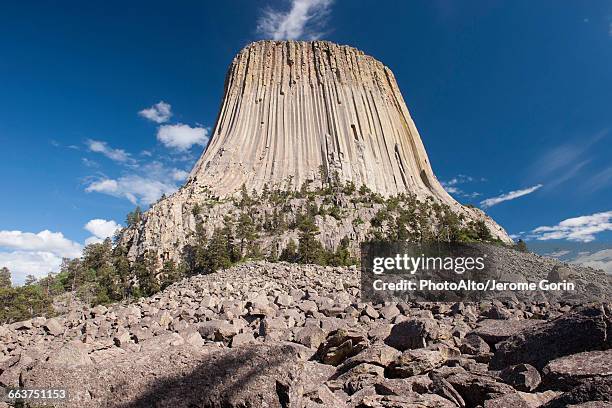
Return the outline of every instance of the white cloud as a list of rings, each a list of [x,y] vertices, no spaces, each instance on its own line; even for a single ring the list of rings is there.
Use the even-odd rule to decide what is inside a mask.
[[[12,231],[4,230],[0,232],[0,247],[28,251],[36,251],[49,252],[61,257],[79,257],[82,249],[81,245],[64,237],[61,232],[52,232],[48,230],[44,230],[38,233],[23,232],[18,230]]]
[[[571,241],[588,242],[595,240],[595,234],[606,231],[612,231],[612,211],[607,211],[590,215],[571,218],[565,220],[554,226],[542,226],[537,228],[532,231],[532,237],[541,240],[566,239]]]
[[[151,178],[148,178],[136,175],[129,175],[114,179],[101,179],[88,185],[85,191],[102,193],[117,197],[122,197],[126,198],[135,205],[140,203],[145,204],[151,204],[155,202],[164,194],[168,195],[177,190],[177,186],[171,183]]]
[[[88,159],[89,158],[82,158],[82,163],[87,167],[98,167],[99,165],[96,161]]]
[[[46,276],[50,272],[58,272],[62,261],[62,257],[50,252],[38,251],[30,252],[26,251],[0,252],[0,266],[5,266],[11,271],[12,279],[12,283],[18,285],[23,284],[27,275],[33,275],[39,278]]]
[[[163,194],[168,195],[174,193],[179,187],[171,183],[135,175],[130,175],[113,179],[103,178],[90,183],[84,190],[89,193],[96,192],[120,198],[127,198],[133,205],[142,204],[148,205],[155,203]]]
[[[472,193],[465,192],[462,188],[458,187],[459,185],[469,183],[481,181],[480,182],[487,181],[484,178],[476,179],[470,176],[460,174],[447,181],[442,181],[440,182],[442,186],[449,194],[454,194],[466,198],[475,198],[481,195],[480,193],[476,192],[470,192]]]
[[[101,242],[105,239],[113,236],[117,230],[123,228],[117,223],[113,220],[96,219],[92,219],[83,227],[93,235],[85,240],[85,244],[88,245],[92,243],[97,243]]]
[[[292,0],[290,11],[281,11],[269,9],[265,11],[260,19],[258,20],[257,31],[269,38],[276,40],[307,39],[312,40],[320,38],[323,34],[321,31],[330,10],[333,0]]]
[[[46,230],[36,233],[2,230],[0,234],[0,267],[8,267],[11,272],[13,283],[22,284],[29,273],[39,278],[45,276],[50,272],[58,272],[63,258],[72,258],[81,256],[82,246],[78,243],[65,238],[62,233]]]
[[[199,127],[192,127],[180,123],[175,125],[163,125],[159,127],[157,134],[157,139],[167,147],[181,151],[185,151],[189,149],[194,145],[198,145],[205,146],[208,142],[209,138],[208,137],[209,130],[207,128]]]
[[[545,254],[545,256],[547,256],[555,258],[560,258],[571,253],[571,251],[567,250],[559,250],[557,251]]]
[[[171,105],[162,101],[161,101],[156,104],[150,107],[151,108],[144,109],[138,112],[139,115],[147,119],[159,124],[167,122],[171,118],[172,114],[171,109]]]
[[[153,161],[134,168],[131,173],[115,178],[111,178],[104,176],[92,179],[86,186],[85,192],[96,192],[122,198],[126,198],[135,205],[140,204],[148,205],[156,202],[163,194],[167,195],[171,194],[177,190],[179,182],[183,181],[189,175],[186,171],[173,167],[168,167],[159,161]]]
[[[480,202],[481,206],[485,208],[489,208],[502,202],[512,200],[529,194],[539,189],[544,185],[540,184],[533,186],[525,189],[513,191],[502,195],[486,199]]]
[[[173,169],[172,172],[172,178],[177,181],[184,181],[188,176],[190,174],[186,171],[178,169]]]
[[[581,254],[575,259],[571,261],[571,263],[578,264],[585,266],[589,266],[595,269],[600,269],[612,275],[612,249],[606,249],[595,252],[591,254]]]
[[[106,142],[102,141],[92,140],[90,139],[85,142],[90,151],[103,154],[103,155],[112,160],[120,162],[127,162],[131,160],[130,154],[121,149],[114,149],[109,146]]]

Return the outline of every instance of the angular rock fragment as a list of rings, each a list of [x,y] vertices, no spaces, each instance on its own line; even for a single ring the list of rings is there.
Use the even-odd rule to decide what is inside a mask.
[[[612,317],[608,315],[602,306],[592,306],[583,308],[548,322],[522,330],[498,345],[491,363],[492,368],[504,368],[505,366],[523,363],[528,363],[541,370],[547,363],[555,358],[584,351],[608,348],[612,346],[612,341],[609,337],[607,331],[612,324]]]
[[[506,383],[513,386],[517,390],[525,392],[532,392],[540,385],[541,379],[540,373],[532,366],[528,364],[521,364],[509,367],[508,367],[501,371],[500,378]]]

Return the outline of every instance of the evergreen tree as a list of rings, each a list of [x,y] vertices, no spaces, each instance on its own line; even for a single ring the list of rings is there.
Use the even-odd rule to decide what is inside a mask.
[[[244,208],[252,205],[253,201],[249,195],[248,191],[245,184],[242,184],[241,189],[241,199],[239,203],[239,208]]]
[[[335,252],[329,254],[328,263],[333,266],[348,266],[356,264],[356,260],[351,255],[349,247],[350,241],[348,237],[344,237],[340,242]]]
[[[9,288],[12,286],[11,279],[11,275],[10,271],[7,267],[3,267],[1,268],[0,269],[0,288]]]
[[[138,205],[133,212],[128,213],[128,214],[126,218],[126,224],[129,228],[130,227],[137,225],[142,220],[142,216],[143,214],[141,209]]]
[[[196,203],[193,207],[191,213],[196,217],[201,213],[202,209],[199,203]]]
[[[251,253],[255,247],[258,236],[255,226],[254,222],[251,216],[246,213],[242,213],[239,218],[237,227],[236,232],[236,236],[239,241],[239,252],[241,257],[245,256],[247,253]]]
[[[226,247],[227,245],[226,251],[230,261],[230,265],[241,260],[242,258],[239,247],[235,244],[236,238],[234,233],[235,229],[235,223],[233,218],[229,216],[224,216],[224,225],[221,231],[224,236]]]
[[[127,249],[121,245],[117,245],[113,251],[112,261],[116,276],[117,276],[121,293],[120,299],[128,298],[131,294],[131,289],[132,269],[127,254]]]
[[[262,194],[261,196],[264,200],[269,198],[270,192],[270,191],[269,187],[267,183],[265,183],[262,190]]]
[[[46,295],[42,287],[36,284],[30,284],[30,285],[12,288],[13,287],[6,288],[0,287],[0,324],[4,324],[29,319],[38,316],[51,316],[53,312],[51,305],[52,301],[50,297]]]
[[[314,218],[307,216],[302,219],[299,226],[298,255],[298,259],[300,263],[319,264],[324,264],[324,251],[321,242],[317,239],[318,229],[314,222]]]
[[[521,239],[519,239],[516,244],[515,247],[518,251],[523,252],[529,252],[529,250],[526,243]]]
[[[161,282],[161,291],[167,287],[181,278],[181,271],[176,265],[174,261],[170,260],[164,262],[163,266],[160,272]]]
[[[28,274],[25,279],[24,285],[27,286],[34,285],[32,284],[36,283],[37,279],[34,275],[30,274]]]
[[[493,238],[491,233],[489,229],[483,220],[478,220],[475,225],[475,229],[478,239],[482,241],[491,241]]]
[[[210,273],[221,269],[225,269],[230,267],[232,263],[229,249],[230,245],[228,242],[227,235],[223,229],[215,229],[206,249],[205,262],[205,272]]]
[[[283,250],[281,253],[280,258],[281,261],[291,262],[292,263],[297,262],[298,255],[297,252],[297,247],[298,249],[296,242],[292,239],[290,239],[287,245]]]
[[[135,272],[138,283],[138,290],[137,294],[141,296],[149,296],[159,291],[160,289],[160,284],[156,274],[158,263],[157,255],[151,251],[146,254],[141,261],[135,263]]]

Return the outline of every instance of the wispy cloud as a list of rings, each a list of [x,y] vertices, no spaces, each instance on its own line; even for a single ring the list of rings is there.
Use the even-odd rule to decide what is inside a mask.
[[[542,226],[533,230],[529,238],[534,238],[540,240],[546,240],[565,239],[571,241],[586,242],[590,242],[594,240],[596,234],[606,231],[612,231],[612,211],[608,211],[589,215],[576,217],[567,219],[553,226]]]
[[[587,177],[587,167],[593,160],[594,155],[592,147],[600,141],[607,137],[609,133],[609,129],[604,129],[592,135],[583,138],[579,141],[566,143],[555,147],[546,152],[527,169],[529,175],[535,180],[542,181],[545,185],[547,190],[552,189],[579,176],[584,178]]]
[[[604,249],[593,253],[581,254],[578,257],[571,261],[571,263],[578,264],[591,267],[595,269],[600,269],[612,275],[612,249]]]
[[[480,205],[484,208],[488,208],[503,202],[515,199],[532,193],[544,186],[541,184],[540,184],[527,188],[513,191],[498,196],[486,199],[480,202]]]
[[[100,164],[95,161],[84,157],[81,159],[84,166],[89,167],[98,167],[99,165]]]
[[[98,177],[88,183],[85,192],[96,192],[120,198],[128,199],[131,203],[135,205],[139,204],[148,205],[155,203],[162,195],[170,195],[178,189],[177,182],[183,181],[187,177],[188,173],[184,170],[167,167],[162,163],[158,161],[154,161],[139,167],[132,172],[116,178],[112,178],[104,176]]]
[[[612,166],[604,169],[592,176],[589,180],[585,181],[583,186],[588,192],[592,192],[612,186]]]
[[[156,104],[148,108],[142,110],[138,112],[140,116],[159,124],[167,122],[172,116],[171,105],[163,101],[161,101]]]
[[[173,169],[172,172],[172,178],[177,181],[184,181],[188,176],[190,174],[186,171],[178,169]]]
[[[475,198],[481,195],[480,193],[476,192],[468,192],[464,191],[464,188],[458,186],[462,185],[477,182],[482,182],[487,180],[484,178],[474,178],[474,177],[462,174],[460,174],[447,181],[441,181],[441,184],[446,191],[450,194],[452,194],[466,198]]]
[[[159,127],[157,134],[157,139],[166,147],[182,152],[186,151],[194,145],[199,145],[204,146],[208,143],[209,139],[208,135],[209,129],[201,127],[191,127],[188,125],[179,123],[174,125],[164,125]]]
[[[266,9],[258,21],[257,27],[257,31],[266,37],[276,40],[284,40],[305,39],[312,40],[320,38],[323,34],[323,30],[328,16],[330,12],[333,0],[291,0],[291,8],[287,11],[282,11],[270,9]]]
[[[152,204],[158,200],[163,194],[169,195],[178,189],[175,184],[136,175],[130,175],[112,179],[101,179],[94,182],[87,186],[85,192],[96,192],[118,197],[122,197],[128,199],[131,203],[135,205],[140,203],[145,204]]]
[[[124,163],[132,160],[130,154],[121,149],[115,149],[109,146],[106,142],[97,140],[88,139],[85,143],[91,152],[99,153],[114,161],[120,162]]]

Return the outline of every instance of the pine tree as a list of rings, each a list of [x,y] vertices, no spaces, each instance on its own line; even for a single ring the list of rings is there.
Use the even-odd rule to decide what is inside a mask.
[[[516,244],[515,247],[518,251],[523,252],[529,252],[529,250],[526,243],[521,239],[519,239]]]
[[[297,245],[293,239],[290,239],[286,247],[283,249],[279,258],[282,261],[290,262],[292,263],[296,262],[298,257],[297,252]]]
[[[128,213],[128,214],[126,218],[126,225],[129,227],[135,226],[135,225],[139,224],[142,219],[143,214],[141,209],[138,205],[132,212]]]
[[[227,248],[226,249],[230,262],[230,265],[241,260],[243,255],[240,252],[239,247],[235,245],[236,239],[234,232],[235,230],[235,223],[233,218],[229,216],[224,216],[224,225],[222,229],[222,234],[224,235]]]
[[[228,242],[227,235],[223,229],[215,229],[206,249],[205,262],[205,272],[210,273],[221,269],[225,269],[230,267],[232,263],[229,250],[230,246]]]
[[[32,284],[36,283],[37,279],[34,275],[30,274],[28,274],[25,279],[24,285],[27,286],[34,285]]]
[[[492,235],[489,229],[483,220],[478,220],[475,225],[476,234],[477,234],[479,240],[484,241],[489,241],[493,239]]]
[[[190,268],[190,274],[200,274],[207,273],[208,261],[208,239],[202,223],[198,222],[196,226],[195,243],[193,247],[186,248],[185,259]]]
[[[9,288],[12,286],[11,279],[11,275],[10,271],[7,267],[3,267],[1,268],[0,269],[0,288]]]
[[[245,184],[242,184],[241,189],[241,199],[239,204],[239,208],[244,208],[252,205],[252,200],[249,196],[249,194]]]
[[[333,266],[348,266],[356,264],[356,260],[351,255],[349,247],[350,241],[348,237],[344,237],[340,242],[335,252],[332,255],[331,253],[329,258],[328,263]]]
[[[164,262],[163,266],[160,272],[161,282],[161,289],[164,289],[181,278],[181,272],[173,260],[169,260]]]
[[[160,287],[156,272],[157,271],[158,263],[157,255],[151,251],[146,254],[141,261],[135,263],[135,271],[139,289],[139,295],[144,296],[149,296],[159,291]]]
[[[193,207],[191,212],[194,216],[195,217],[196,217],[201,213],[202,209],[199,203],[196,203]]]
[[[324,264],[324,251],[321,242],[317,239],[318,229],[314,222],[314,217],[306,216],[300,221],[299,230],[300,230],[298,244],[298,259],[300,263],[317,264]]]
[[[127,249],[121,245],[117,245],[114,249],[112,258],[113,266],[117,277],[119,281],[119,285],[121,293],[120,300],[127,298],[131,295],[131,287],[132,269],[128,258],[127,257]]]
[[[241,257],[245,256],[247,253],[251,253],[256,245],[256,241],[258,237],[254,222],[251,216],[246,213],[242,213],[239,218],[238,223],[236,230],[236,236],[239,241],[239,252]]]

